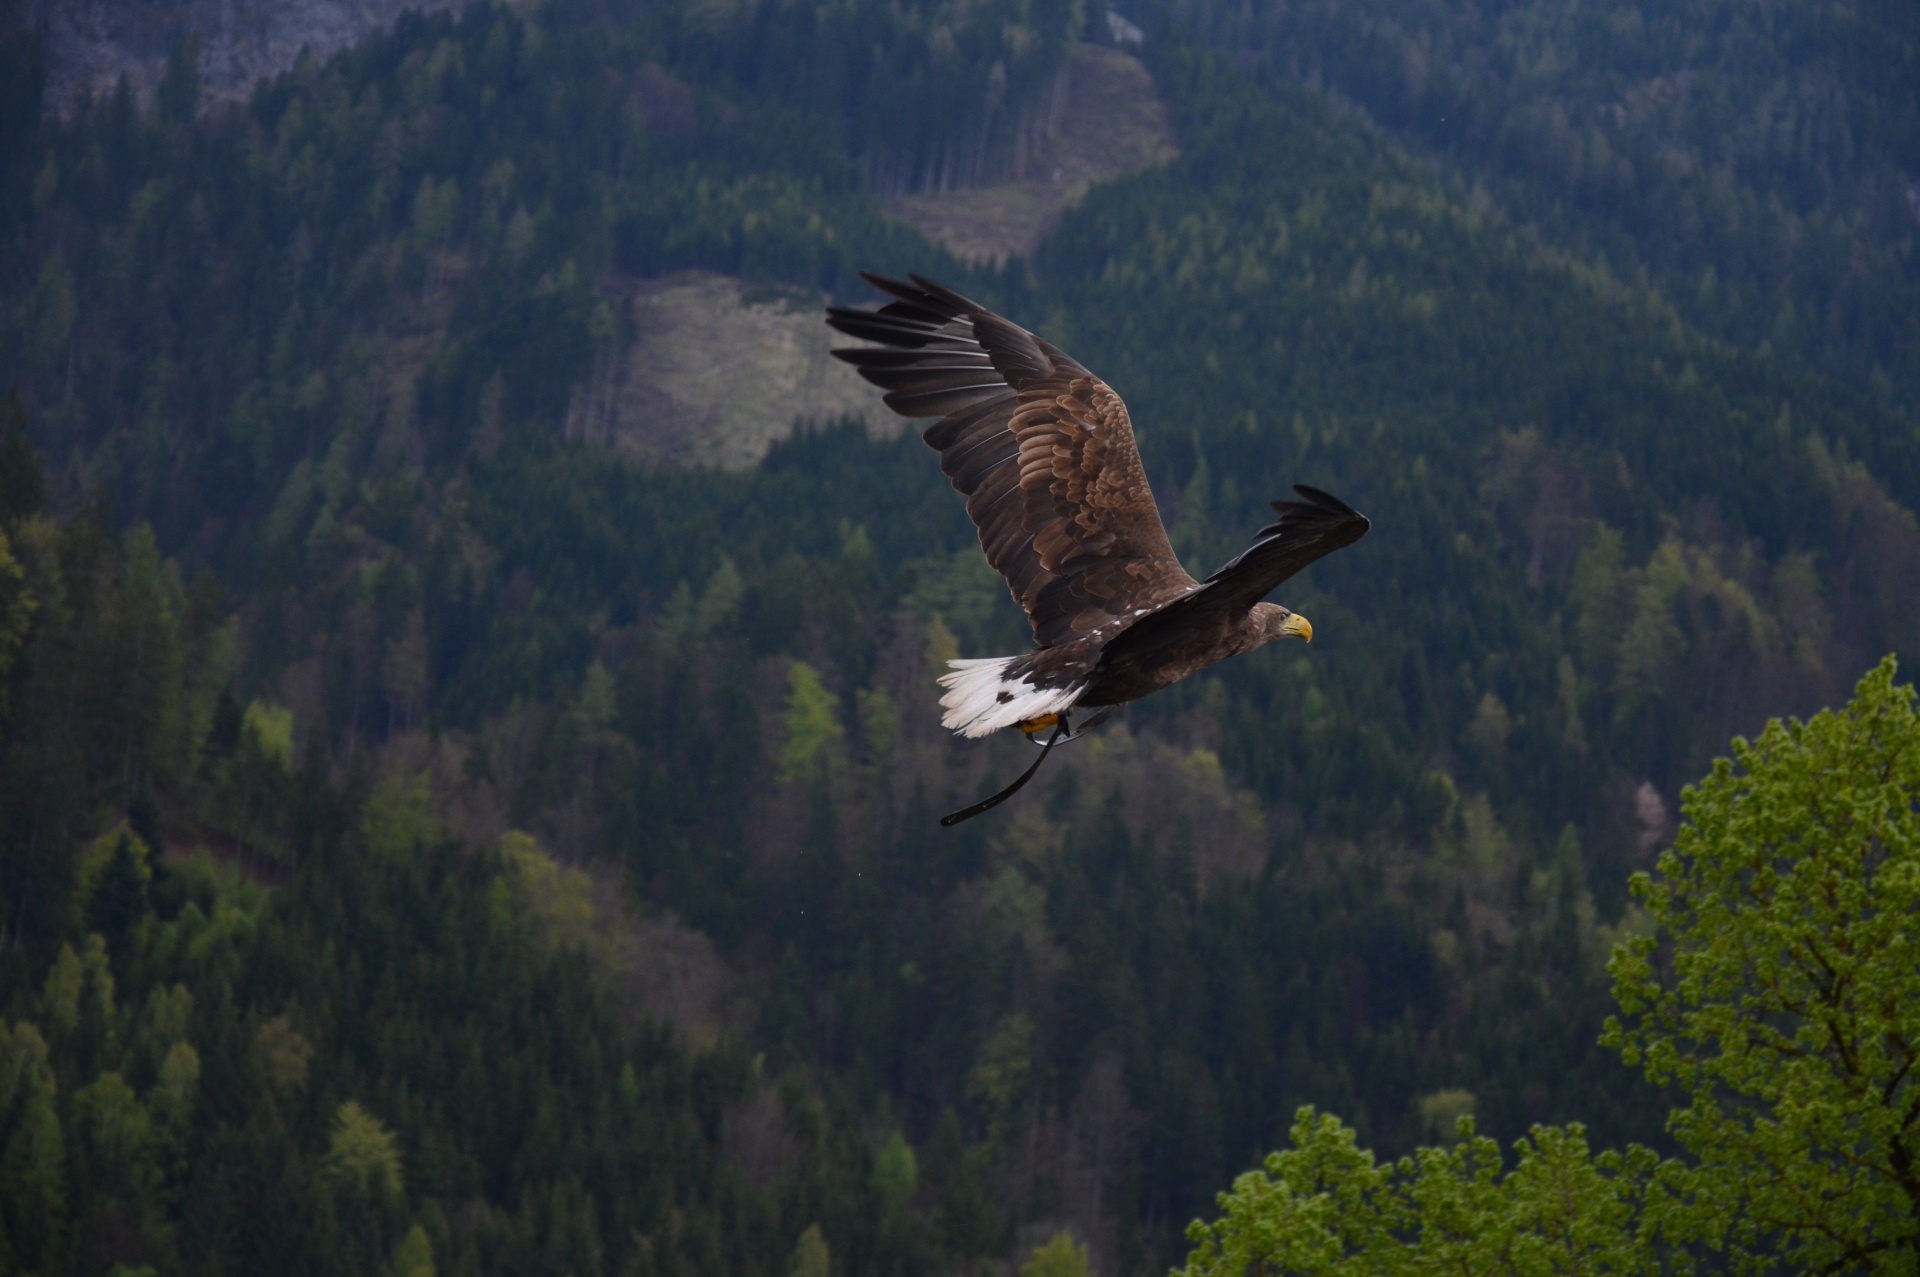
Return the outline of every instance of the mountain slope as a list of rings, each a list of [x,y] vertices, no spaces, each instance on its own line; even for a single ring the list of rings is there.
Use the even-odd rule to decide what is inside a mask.
[[[1136,13],[1158,32],[1210,45],[1256,63],[1277,79],[1321,91],[1378,122],[1402,145],[1440,161],[1464,187],[1483,187],[1519,221],[1627,279],[1644,271],[1695,326],[1719,338],[1809,364],[1913,416],[1920,386],[1920,257],[1920,178],[1912,161],[1920,135],[1920,30],[1913,7],[1893,1],[1754,6],[1710,0],[1601,7],[1546,0],[1490,6],[1452,2],[1282,0],[1228,7],[1205,0],[1155,0]]]

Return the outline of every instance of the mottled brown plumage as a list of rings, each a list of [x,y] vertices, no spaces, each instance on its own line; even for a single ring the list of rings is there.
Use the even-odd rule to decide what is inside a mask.
[[[1311,637],[1311,628],[1284,608],[1258,602],[1267,592],[1315,560],[1362,537],[1370,524],[1344,503],[1312,488],[1296,487],[1300,500],[1273,503],[1280,517],[1246,551],[1202,582],[1180,565],[1157,512],[1124,402],[1108,385],[1059,349],[968,299],[917,275],[905,282],[867,274],[870,284],[895,299],[877,311],[831,308],[827,321],[840,331],[878,344],[833,352],[887,392],[884,402],[907,417],[938,418],[923,434],[955,488],[964,495],[984,551],[1030,619],[1037,650],[1022,656],[960,663],[947,679],[948,725],[971,735],[1042,718],[1076,705],[1111,705],[1135,699],[1227,657],[1290,634]]]

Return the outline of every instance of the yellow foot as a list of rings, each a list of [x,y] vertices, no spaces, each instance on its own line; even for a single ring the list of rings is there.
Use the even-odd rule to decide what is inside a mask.
[[[1028,720],[1022,721],[1016,724],[1017,728],[1030,737],[1037,733],[1053,727],[1060,722],[1061,716],[1056,713],[1050,713]]]

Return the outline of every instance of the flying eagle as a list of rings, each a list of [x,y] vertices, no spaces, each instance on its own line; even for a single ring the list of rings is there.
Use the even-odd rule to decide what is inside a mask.
[[[1201,581],[1182,568],[1160,520],[1122,399],[1106,383],[1058,348],[947,288],[914,274],[908,283],[864,273],[870,285],[895,299],[876,311],[830,307],[827,322],[838,331],[877,345],[833,351],[886,393],[885,404],[906,418],[938,418],[922,435],[966,504],[987,558],[1029,617],[1037,649],[1020,655],[956,661],[942,682],[945,726],[969,738],[1016,726],[1030,736],[1053,727],[1047,746],[1069,738],[1068,710],[1134,701],[1222,660],[1285,637],[1313,638],[1308,620],[1262,597],[1309,564],[1367,534],[1370,521],[1335,496],[1296,484],[1297,500],[1273,502],[1278,517],[1245,551]],[[997,804],[1027,782],[1045,755],[1001,794],[942,821],[950,825]]]

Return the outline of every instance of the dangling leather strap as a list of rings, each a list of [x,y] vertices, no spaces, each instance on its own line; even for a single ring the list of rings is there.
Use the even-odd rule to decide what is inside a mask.
[[[1014,782],[994,795],[971,806],[943,817],[939,823],[942,828],[951,827],[993,808],[1012,796],[1028,783],[1052,749],[1062,738],[1069,728],[1064,715],[1033,764]]]

